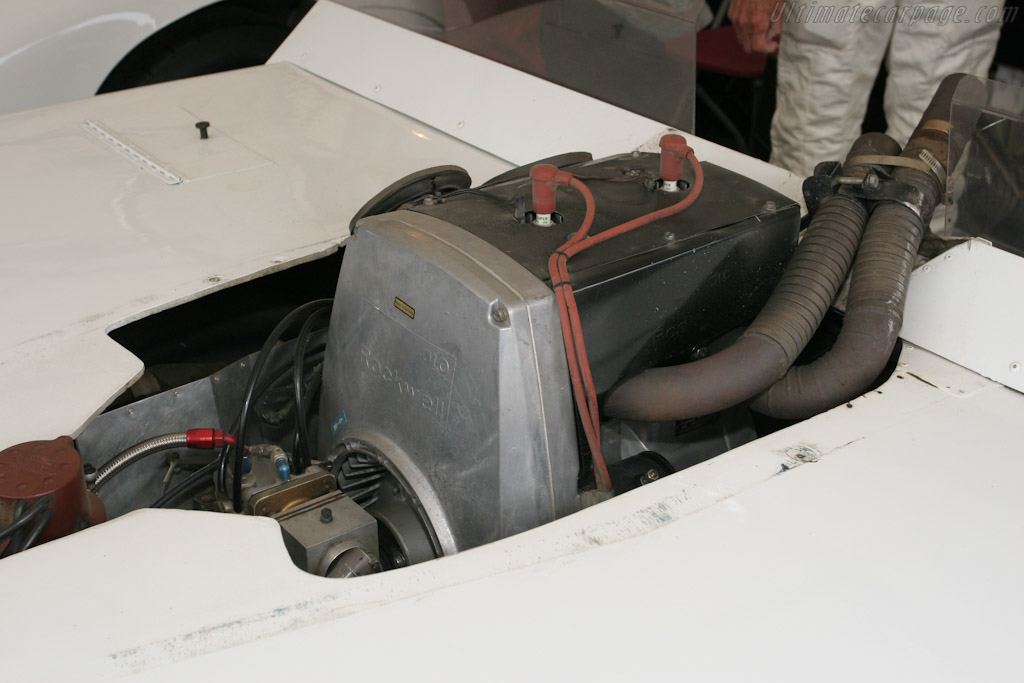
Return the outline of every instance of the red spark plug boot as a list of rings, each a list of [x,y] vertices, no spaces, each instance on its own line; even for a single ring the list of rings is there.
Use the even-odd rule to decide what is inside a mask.
[[[668,134],[661,137],[659,145],[661,149],[660,166],[660,174],[662,182],[662,189],[668,191],[676,191],[680,188],[678,184],[682,177],[683,163],[687,156],[692,153],[692,148],[688,146],[684,137],[676,134]]]
[[[230,434],[225,434],[223,430],[207,428],[191,429],[186,432],[187,445],[189,448],[202,449],[210,449],[223,447],[225,443],[232,445],[236,445],[236,440],[234,436]]]
[[[534,224],[547,227],[552,224],[551,215],[555,212],[556,204],[556,192],[557,186],[568,186],[572,179],[572,173],[564,171],[551,164],[537,164],[530,169],[530,177],[532,181],[532,208],[535,215]]]

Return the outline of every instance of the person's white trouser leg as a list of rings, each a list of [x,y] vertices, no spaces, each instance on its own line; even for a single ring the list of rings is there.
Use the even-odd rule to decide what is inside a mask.
[[[777,103],[772,125],[772,163],[807,176],[819,160],[842,160],[860,131],[869,94],[883,57],[888,53],[885,110],[890,135],[904,145],[941,80],[950,73],[963,72],[986,76],[998,41],[1003,0],[970,0],[964,5],[882,4],[832,5],[802,4],[790,0],[779,49]]]
[[[770,162],[802,175],[810,175],[816,163],[826,160],[841,160],[859,134],[869,95],[891,36],[893,24],[863,20],[872,17],[874,8],[863,5],[846,6],[847,12],[826,16],[817,4],[790,2],[779,47],[777,99],[771,130],[772,152]]]

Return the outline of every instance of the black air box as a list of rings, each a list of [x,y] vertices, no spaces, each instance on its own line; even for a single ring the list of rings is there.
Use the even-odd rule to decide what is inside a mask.
[[[596,388],[601,397],[616,383],[649,367],[691,360],[720,335],[749,322],[766,302],[796,244],[800,217],[799,206],[788,198],[748,178],[710,164],[703,164],[705,179],[702,194],[690,208],[589,249],[570,260],[569,266]],[[487,184],[474,190],[456,192],[433,205],[422,204],[412,208],[460,227],[494,245],[550,286],[549,256],[579,227],[586,208],[580,194],[570,188],[558,189],[558,212],[564,221],[550,227],[537,227],[522,216],[530,207],[529,167],[523,168],[520,177]],[[588,185],[595,198],[597,214],[590,234],[596,234],[632,219],[680,201],[686,194],[657,190],[659,157],[654,154],[625,155],[563,166]],[[684,163],[684,186],[693,183],[693,170]]]

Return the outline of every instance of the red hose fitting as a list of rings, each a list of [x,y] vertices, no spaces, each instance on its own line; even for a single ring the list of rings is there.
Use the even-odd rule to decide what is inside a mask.
[[[569,186],[573,176],[570,172],[561,170],[552,164],[537,164],[530,169],[530,177],[532,181],[532,210],[538,215],[549,215],[555,212],[556,204],[556,192],[557,186]]]
[[[692,153],[692,148],[688,146],[684,137],[676,134],[668,134],[661,137],[659,145],[661,149],[660,174],[662,182],[676,183],[682,179],[682,173],[683,163],[687,156]]]
[[[186,433],[187,447],[197,449],[210,449],[223,447],[225,443],[233,446],[237,444],[234,436],[230,434],[225,434],[223,430],[206,428],[188,430]]]

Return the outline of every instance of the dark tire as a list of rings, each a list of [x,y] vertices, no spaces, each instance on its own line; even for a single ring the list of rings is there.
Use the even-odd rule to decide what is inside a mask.
[[[278,12],[255,11],[233,3],[220,3],[193,13],[166,27],[149,38],[124,57],[99,88],[96,94],[263,64],[284,40],[311,3],[282,2]]]

